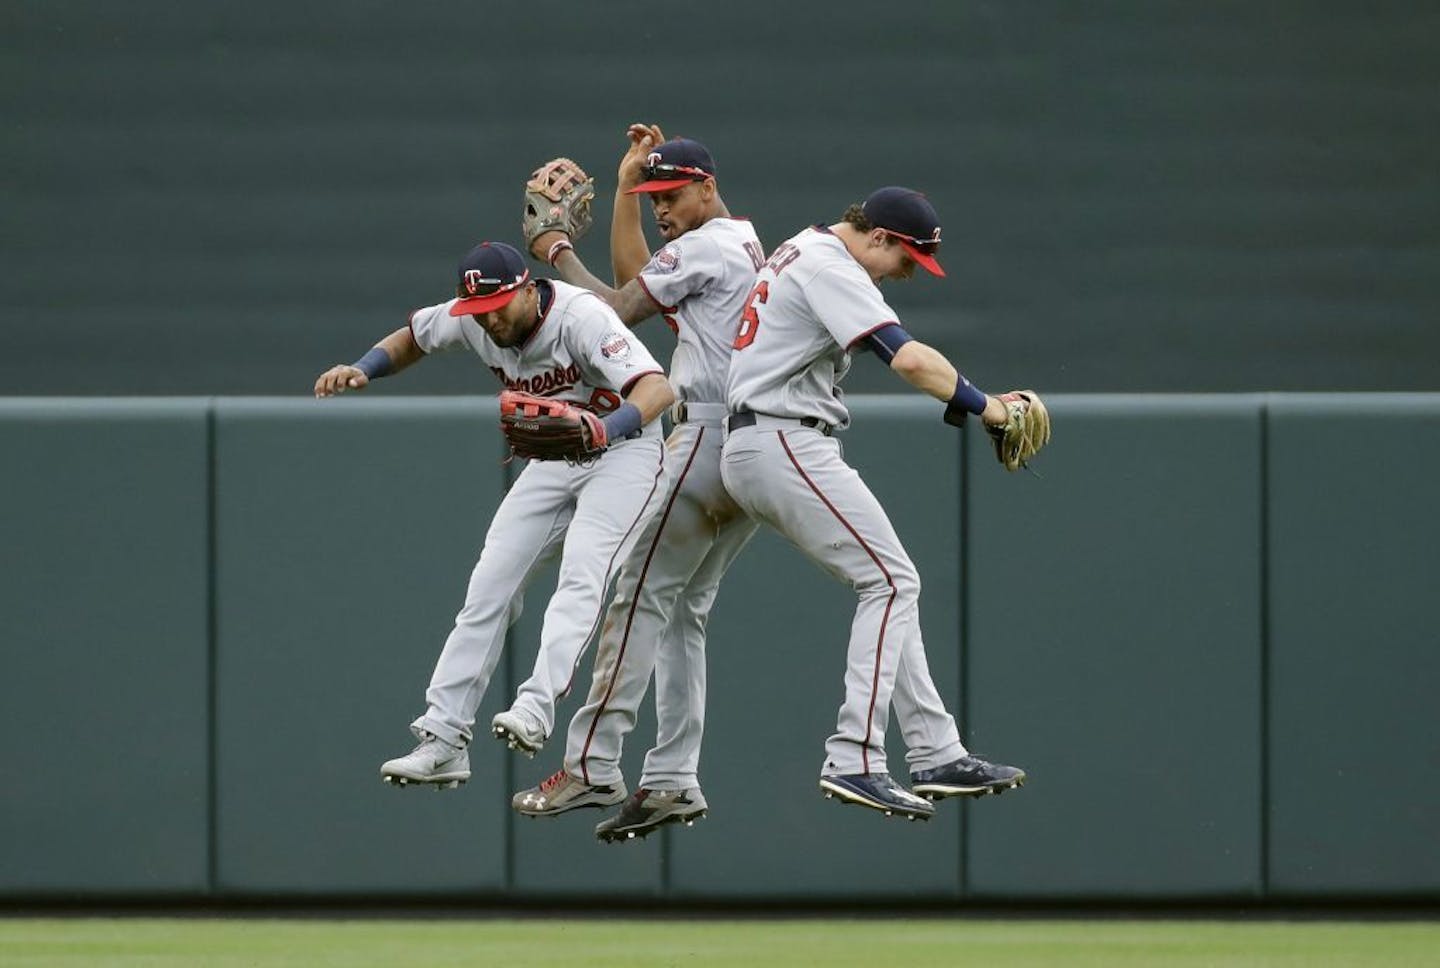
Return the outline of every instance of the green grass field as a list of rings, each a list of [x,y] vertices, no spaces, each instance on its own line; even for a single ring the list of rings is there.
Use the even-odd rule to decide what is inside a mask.
[[[76,919],[0,919],[0,964],[7,968],[76,968],[94,966],[129,968],[372,968],[471,966],[595,968],[784,968],[806,966],[882,968],[979,965],[1024,968],[1047,966],[1231,968],[1388,968],[1392,966],[1440,966],[1440,924],[1409,922],[1036,921],[902,920],[548,920],[422,920]]]

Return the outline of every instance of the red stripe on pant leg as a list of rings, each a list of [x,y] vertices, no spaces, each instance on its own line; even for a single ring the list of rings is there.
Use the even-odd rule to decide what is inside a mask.
[[[862,749],[862,764],[864,772],[869,773],[868,746],[870,742],[884,639],[891,610],[898,591],[893,579],[879,558],[843,515],[822,492],[801,466],[790,447],[783,431],[776,432],[788,458],[807,485],[857,541],[879,568],[891,590],[884,612],[877,641],[875,663],[872,675],[872,686],[867,715],[867,726]]]
[[[626,650],[639,598],[652,560],[661,541],[665,525],[682,488],[685,479],[698,453],[705,429],[702,425],[692,451],[667,502],[655,535],[644,562],[626,619],[625,629],[604,696],[592,719],[579,759],[583,783],[589,784],[587,760],[590,746],[600,718],[607,706],[613,691]]]
[[[620,549],[629,535],[645,516],[645,510],[658,485],[660,479],[664,472],[664,446],[662,441],[661,459],[650,489],[636,517],[626,531],[607,564],[605,580],[602,584],[602,598],[595,618],[584,640],[585,647],[594,636],[606,610],[606,595],[603,593],[609,589],[612,571]],[[572,688],[575,674],[585,650],[583,645],[573,663],[571,676],[560,696],[567,696]]]

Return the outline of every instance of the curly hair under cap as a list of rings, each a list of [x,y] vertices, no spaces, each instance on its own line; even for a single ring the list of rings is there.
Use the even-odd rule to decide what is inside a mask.
[[[851,226],[861,233],[867,233],[876,228],[864,214],[863,204],[853,202],[845,211],[841,217],[841,221]]]

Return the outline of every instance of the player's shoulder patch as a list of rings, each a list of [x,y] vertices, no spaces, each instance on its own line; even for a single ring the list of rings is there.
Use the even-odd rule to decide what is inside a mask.
[[[600,347],[601,354],[608,360],[620,362],[628,359],[631,354],[631,345],[629,337],[621,332],[612,330],[602,339]]]
[[[672,273],[679,268],[681,259],[680,248],[673,244],[668,244],[656,252],[647,265],[646,270],[658,273]]]

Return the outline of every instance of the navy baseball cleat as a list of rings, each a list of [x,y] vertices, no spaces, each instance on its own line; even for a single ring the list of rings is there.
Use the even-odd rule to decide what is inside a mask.
[[[927,820],[934,814],[934,807],[930,802],[912,793],[899,784],[887,773],[865,773],[857,774],[821,776],[819,784],[827,799],[837,797],[843,802],[856,804],[883,812],[887,816],[898,815],[910,820]]]
[[[1027,776],[1024,771],[1011,766],[990,763],[979,757],[968,754],[957,760],[933,769],[916,771],[911,774],[912,787],[916,793],[931,800],[937,800],[953,796],[980,796],[992,793],[997,794],[1023,785]]]

